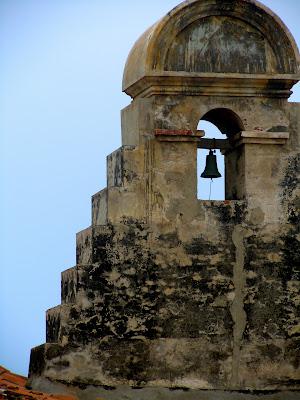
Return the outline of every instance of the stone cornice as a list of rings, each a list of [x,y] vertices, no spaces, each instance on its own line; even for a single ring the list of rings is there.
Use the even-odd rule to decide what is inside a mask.
[[[125,93],[129,95],[133,98],[140,97],[148,97],[160,95],[213,96],[250,97],[271,97],[288,98],[292,93],[291,88],[297,83],[300,78],[293,74],[279,74],[281,75],[265,74],[260,75],[225,73],[227,74],[215,73],[196,73],[174,72],[167,72],[157,74],[153,73],[140,79],[125,90]]]
[[[237,146],[245,144],[274,144],[281,145],[285,145],[290,136],[289,132],[277,132],[257,131],[242,131],[234,136],[231,140]]]

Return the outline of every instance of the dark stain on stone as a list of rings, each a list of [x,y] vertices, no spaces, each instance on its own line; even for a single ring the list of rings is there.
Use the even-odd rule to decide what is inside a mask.
[[[175,386],[173,387],[169,387],[169,390],[172,391],[181,391],[188,392],[190,389],[186,387]]]
[[[296,229],[291,229],[288,234],[283,237],[283,241],[284,245],[282,249],[283,256],[284,260],[281,270],[281,278],[286,287],[287,282],[291,280],[296,280],[296,281],[300,279],[300,248],[299,241],[296,236],[299,232],[300,226]]]
[[[137,237],[135,230],[133,226],[129,226],[129,229],[126,235],[121,239],[121,243],[125,246],[134,246],[136,242],[136,235]]]
[[[46,341],[49,343],[54,343],[58,341],[59,340],[60,324],[60,320],[59,316],[54,316],[47,314],[46,325]]]
[[[70,362],[66,360],[59,360],[55,362],[55,368],[58,369],[68,368],[70,366]]]
[[[210,210],[215,214],[219,221],[222,225],[224,230],[231,231],[230,226],[234,226],[236,224],[241,224],[245,220],[247,203],[244,201],[227,200],[222,203],[218,202],[216,205],[213,201],[211,205],[206,205],[206,208]]]
[[[211,243],[200,237],[198,238],[194,238],[191,242],[187,243],[184,244],[184,247],[187,254],[192,255],[210,255],[218,253],[217,246]]]
[[[300,379],[286,379],[282,378],[284,379],[269,379],[267,380],[268,384],[273,385],[278,385],[290,387],[296,387],[300,385]]]
[[[159,235],[158,240],[160,240],[164,242],[166,242],[167,245],[171,247],[178,247],[181,243],[181,241],[179,240],[177,232],[173,232],[171,233],[163,234]]]
[[[259,349],[261,353],[264,358],[268,358],[273,361],[278,360],[279,360],[282,355],[282,349],[272,343],[264,345],[263,345],[259,347]]]
[[[136,382],[134,386],[143,386],[148,381],[147,376],[147,366],[149,366],[149,357],[150,355],[149,350],[144,341],[137,340],[134,342],[128,342],[124,341],[120,342],[113,342],[119,345],[115,347],[115,351],[111,351],[108,358],[104,359],[104,370],[108,370],[110,375],[118,379],[124,379]],[[120,368],[120,359],[122,359],[122,368]]]
[[[269,129],[268,128],[268,132],[288,132],[288,127],[286,126],[277,125],[279,126],[274,126]]]
[[[79,319],[80,314],[78,310],[77,311],[76,307],[72,307],[70,310],[70,318],[75,320]]]
[[[53,344],[47,348],[45,354],[46,359],[50,360],[54,358],[59,357],[61,354],[61,346],[58,344]]]
[[[286,360],[292,364],[292,365],[296,370],[299,369],[300,365],[300,356],[299,358],[300,350],[300,338],[295,338],[293,341],[288,343],[285,349],[284,356],[285,360]]]
[[[283,200],[286,201],[290,199],[291,198],[294,191],[298,186],[299,185],[300,165],[300,154],[298,154],[294,156],[290,156],[288,159],[288,164],[285,173],[284,177],[280,184],[283,190]]]
[[[41,375],[43,372],[46,366],[45,353],[45,345],[41,345],[31,350],[30,358],[30,362],[29,375]]]

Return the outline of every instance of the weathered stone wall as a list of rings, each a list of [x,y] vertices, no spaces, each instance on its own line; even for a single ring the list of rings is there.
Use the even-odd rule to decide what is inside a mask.
[[[289,104],[285,99],[261,97],[248,97],[244,94],[240,98],[237,93],[233,96],[229,96],[230,88],[227,89],[227,93],[217,97],[210,94],[210,88],[203,88],[203,92],[201,96],[184,95],[162,96],[163,95],[152,96],[151,99],[145,98],[138,98],[122,111],[123,117],[123,145],[137,145],[149,140],[149,138],[153,138],[155,129],[176,129],[174,130],[187,129],[196,130],[199,122],[209,111],[217,109],[227,109],[235,113],[239,118],[242,125],[240,130],[261,132],[264,131],[274,131],[280,132],[289,130],[289,115],[290,109]],[[130,132],[136,132],[135,136],[131,135]],[[229,126],[229,131],[224,133],[231,134]],[[137,113],[139,118],[134,118]]]
[[[147,148],[155,161],[152,167],[152,187],[144,190],[141,201],[149,194],[152,205],[141,220],[126,216],[112,224],[98,225],[95,217],[94,225],[77,235],[77,267],[62,274],[62,305],[47,311],[47,345],[45,369],[40,365],[31,371],[33,375],[42,369],[42,375],[58,381],[71,380],[103,386],[116,386],[128,383],[134,386],[152,385],[170,387],[188,387],[202,389],[296,389],[299,372],[297,352],[299,285],[299,199],[296,193],[299,165],[295,156],[282,156],[283,160],[277,159],[277,164],[283,163],[279,181],[272,182],[277,191],[281,210],[269,224],[261,207],[249,208],[248,201],[197,201],[195,192],[196,175],[189,172],[195,168],[195,146],[190,144],[155,143]],[[126,148],[109,157],[109,191],[113,184],[130,192],[136,176],[130,172],[130,161],[124,162],[124,151],[128,152],[127,160],[135,158],[136,148]],[[90,371],[88,379],[82,371]],[[139,168],[133,164],[138,175]]]
[[[84,399],[95,399],[101,395],[108,399],[249,399],[297,399],[300,391],[299,349],[300,199],[299,183],[300,105],[287,101],[292,85],[299,79],[295,72],[298,56],[294,42],[281,22],[253,1],[224,2],[192,0],[174,10],[140,39],[132,53],[125,72],[126,89],[135,99],[122,113],[122,147],[107,158],[107,187],[92,197],[92,226],[77,234],[76,266],[62,273],[62,303],[47,312],[47,343],[31,351],[30,382],[36,388],[58,390],[62,387]],[[202,137],[194,134],[200,119],[208,120],[220,128],[225,137],[226,201],[198,201],[197,196],[197,151]],[[271,50],[268,46],[275,36],[286,47]],[[139,78],[144,64],[153,67],[157,72]],[[141,58],[140,71],[131,65],[139,53]],[[171,43],[167,55],[163,43]],[[242,11],[240,22],[232,21]],[[255,11],[252,26],[250,20],[251,10]],[[265,25],[258,30],[260,16]],[[279,75],[261,76],[274,71]],[[204,45],[204,38],[209,38],[209,45]],[[213,63],[217,53],[219,62]],[[166,135],[158,135],[163,129]]]

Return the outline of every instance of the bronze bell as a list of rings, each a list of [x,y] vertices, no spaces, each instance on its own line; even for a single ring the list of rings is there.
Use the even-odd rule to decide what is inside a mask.
[[[202,178],[209,178],[214,179],[212,178],[217,178],[221,177],[221,175],[218,170],[217,164],[217,160],[216,156],[212,150],[210,150],[209,153],[210,154],[206,156],[206,164],[204,172],[201,175]]]

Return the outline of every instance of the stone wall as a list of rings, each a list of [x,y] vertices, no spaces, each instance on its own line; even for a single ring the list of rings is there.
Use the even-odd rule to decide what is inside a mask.
[[[122,112],[122,147],[107,158],[107,187],[92,197],[92,226],[77,234],[76,266],[62,273],[62,303],[47,311],[47,343],[32,350],[30,366],[30,385],[45,390],[65,390],[84,399],[168,399],[298,399],[300,386],[299,354],[300,194],[299,187],[300,165],[299,151],[300,105],[287,102],[291,88],[297,81],[298,51],[288,31],[277,17],[254,1],[242,0],[230,2],[192,0],[182,4],[149,30],[136,44],[129,58],[124,76],[125,89],[134,99]],[[201,201],[197,199],[197,148],[205,148],[203,135],[196,132],[200,118],[214,123],[224,134],[226,197],[224,201]],[[269,45],[275,37],[279,40],[270,50]],[[209,31],[209,46],[203,43]],[[170,43],[167,54],[162,44]],[[139,66],[134,65],[138,54],[140,58]],[[228,54],[237,57],[229,62]],[[218,55],[218,64],[212,61]]]

